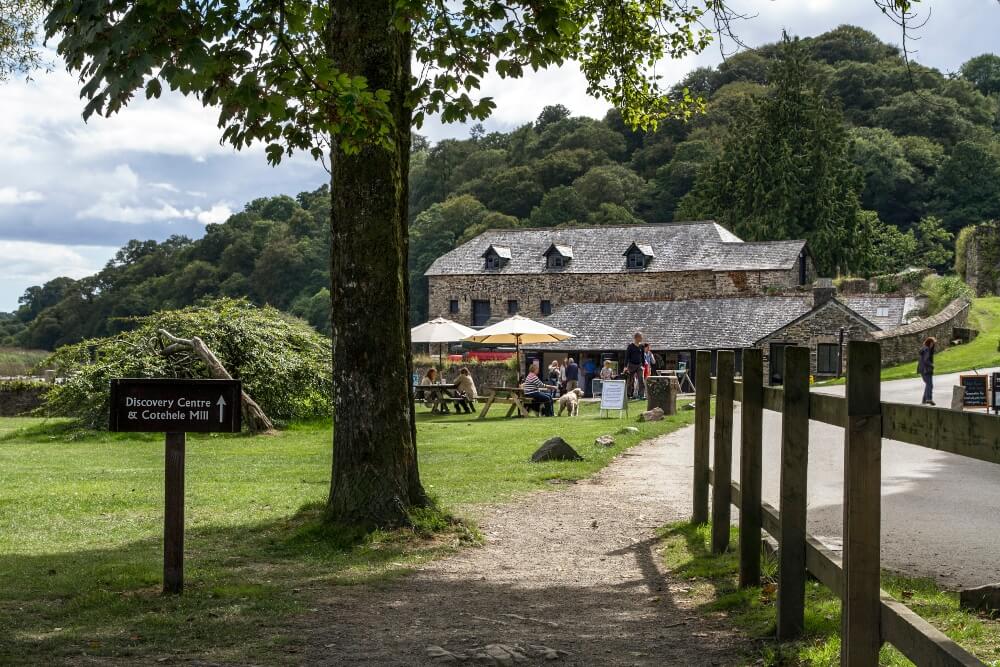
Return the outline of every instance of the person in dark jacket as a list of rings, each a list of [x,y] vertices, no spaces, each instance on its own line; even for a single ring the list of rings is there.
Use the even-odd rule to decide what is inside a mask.
[[[645,385],[643,375],[643,370],[645,359],[642,333],[636,332],[631,343],[627,347],[625,357],[626,366],[625,373],[627,380],[627,393],[630,399],[644,399]]]
[[[922,404],[935,405],[933,398],[933,386],[934,354],[937,340],[933,337],[928,337],[924,341],[919,354],[919,358],[917,369],[924,382],[924,390]]]

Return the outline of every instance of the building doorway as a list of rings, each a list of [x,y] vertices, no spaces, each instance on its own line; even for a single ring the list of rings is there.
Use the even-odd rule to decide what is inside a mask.
[[[787,346],[785,343],[771,343],[769,354],[769,383],[773,386],[778,386],[783,384],[784,367],[784,351]]]

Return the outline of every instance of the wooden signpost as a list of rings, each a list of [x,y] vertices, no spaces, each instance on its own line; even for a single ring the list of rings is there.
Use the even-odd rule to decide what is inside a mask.
[[[239,432],[241,428],[241,382],[236,380],[157,379],[112,379],[111,384],[110,419],[109,430],[120,432],[165,432],[164,593],[181,593],[183,589],[184,494],[184,468],[186,432]]]
[[[969,374],[967,375],[960,375],[960,384],[964,389],[964,407],[971,407],[988,408],[988,376],[976,374]]]

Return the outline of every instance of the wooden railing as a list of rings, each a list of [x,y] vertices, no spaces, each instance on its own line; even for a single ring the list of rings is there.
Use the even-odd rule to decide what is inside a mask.
[[[985,665],[880,588],[881,441],[885,438],[1000,464],[1000,418],[922,406],[884,403],[880,399],[880,349],[877,343],[857,341],[848,343],[847,398],[809,392],[809,348],[790,346],[784,349],[784,387],[764,387],[762,351],[754,348],[742,350],[742,382],[734,381],[734,352],[720,351],[717,358],[717,378],[710,378],[710,352],[697,352],[693,522],[707,522],[709,485],[712,489],[712,551],[719,554],[728,548],[731,505],[739,507],[741,587],[760,585],[761,530],[768,532],[779,544],[779,576],[777,602],[777,638],[792,639],[803,633],[806,574],[810,574],[842,599],[841,662],[851,667],[876,667],[881,644],[891,644],[919,666]],[[845,429],[843,553],[842,559],[806,531],[808,447],[810,419]],[[761,500],[763,409],[782,413],[779,510]],[[732,481],[733,402],[741,402],[740,482]],[[717,395],[713,443],[709,439],[711,393]],[[709,467],[709,445],[714,447],[714,470]]]

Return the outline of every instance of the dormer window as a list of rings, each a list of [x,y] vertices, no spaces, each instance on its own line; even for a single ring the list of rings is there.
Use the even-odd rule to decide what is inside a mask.
[[[562,245],[552,244],[543,254],[546,260],[546,266],[550,269],[560,269],[568,266],[573,257],[573,252],[571,247]]]
[[[626,258],[626,265],[629,270],[642,270],[648,265],[649,261],[655,257],[651,246],[647,244],[640,244],[633,242],[624,254]]]
[[[485,260],[485,270],[500,270],[511,258],[511,250],[507,247],[490,245],[482,255]]]

